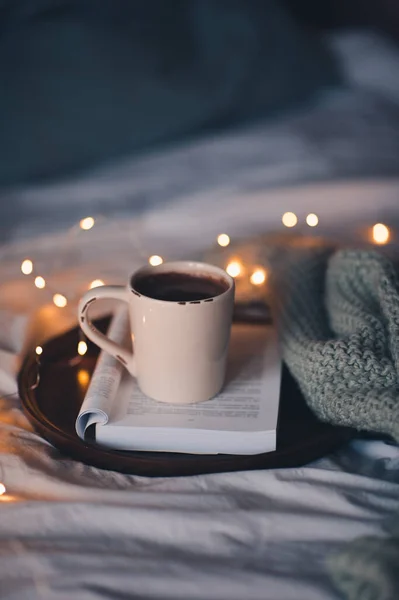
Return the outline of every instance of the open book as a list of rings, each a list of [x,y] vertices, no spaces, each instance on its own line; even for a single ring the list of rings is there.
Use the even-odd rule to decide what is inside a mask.
[[[207,454],[256,454],[275,450],[281,375],[281,363],[274,330],[271,326],[247,324],[233,324],[225,385],[221,393],[211,400],[197,404],[177,405],[158,402],[148,398],[140,391],[136,382],[117,361],[104,352],[101,352],[76,422],[76,431],[83,440],[88,428],[94,426],[97,443],[118,450],[162,451]],[[129,329],[127,314],[124,309],[114,315],[108,334],[115,341],[122,343]]]

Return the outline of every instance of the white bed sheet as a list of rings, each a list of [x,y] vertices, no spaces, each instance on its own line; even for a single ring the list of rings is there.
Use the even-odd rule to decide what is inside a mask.
[[[235,238],[280,228],[283,211],[294,210],[302,222],[307,212],[318,212],[321,232],[362,237],[362,228],[382,219],[395,219],[398,213],[399,180],[391,177],[399,172],[399,52],[370,36],[353,35],[332,41],[341,56],[353,88],[327,97],[311,113],[302,113],[285,120],[155,156],[98,171],[69,182],[2,192],[2,205],[9,203],[9,220],[1,238],[12,242],[0,250],[0,475],[7,492],[0,497],[0,598],[7,600],[104,600],[176,598],[188,599],[337,600],[341,597],[330,581],[325,559],[358,535],[387,535],[391,516],[399,511],[399,448],[375,441],[354,442],[336,453],[303,468],[164,479],[148,479],[97,470],[65,458],[33,432],[22,413],[16,390],[16,373],[24,350],[75,324],[76,298],[93,278],[119,283],[154,252],[168,258],[199,256],[223,229]],[[22,258],[33,258],[37,271],[48,279],[47,289],[38,291],[19,269]],[[92,231],[83,233],[76,227],[64,234],[64,227],[91,213],[101,215]],[[50,303],[53,290],[65,293],[70,300],[67,309],[57,309]],[[380,70],[382,56],[387,70]],[[312,182],[300,188],[298,182]]]
[[[211,599],[339,599],[339,594],[330,581],[325,559],[353,538],[363,535],[386,535],[391,517],[399,511],[399,448],[379,442],[355,442],[331,456],[303,468],[157,479],[129,476],[94,469],[64,457],[32,431],[21,412],[17,396],[4,396],[0,405],[0,480],[8,490],[0,499],[0,564],[1,598],[8,600],[65,599],[97,600],[130,598]],[[9,395],[16,391],[15,372],[20,350],[76,323],[74,298],[90,280],[99,277],[117,282],[159,247],[165,257],[198,256],[214,238],[215,218],[225,219],[227,201],[230,212],[227,230],[236,236],[256,233],[267,224],[275,230],[277,214],[286,206],[307,209],[313,195],[325,198],[326,221],[333,223],[330,198],[341,198],[348,220],[362,210],[365,219],[374,222],[376,205],[388,209],[397,206],[399,181],[384,182],[340,184],[288,189],[249,196],[221,196],[218,211],[202,213],[204,202],[184,202],[131,220],[101,220],[91,231],[57,234],[4,248],[0,268],[2,308],[1,347],[1,393]],[[27,255],[33,258],[52,289],[36,290],[30,277],[25,277],[19,272],[20,259]],[[51,307],[51,294],[56,288],[72,299],[66,310]],[[243,219],[242,204],[248,208]]]

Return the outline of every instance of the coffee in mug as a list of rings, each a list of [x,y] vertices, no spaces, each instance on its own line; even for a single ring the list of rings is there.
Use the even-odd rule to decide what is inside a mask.
[[[228,288],[228,284],[226,280],[219,277],[202,274],[196,274],[170,271],[150,274],[145,274],[135,279],[135,289],[140,293],[150,298],[167,301],[180,303],[207,300],[209,300],[226,292]]]
[[[131,276],[126,286],[104,286],[95,288],[85,293],[79,304],[79,323],[87,337],[122,363],[132,375],[137,378],[138,384],[144,394],[158,401],[182,404],[194,403],[210,399],[220,391],[224,381],[234,302],[234,281],[223,269],[203,263],[183,261],[143,267]],[[98,300],[112,298],[124,301],[129,305],[130,325],[133,344],[132,353],[99,332],[90,319],[89,312],[91,305]]]

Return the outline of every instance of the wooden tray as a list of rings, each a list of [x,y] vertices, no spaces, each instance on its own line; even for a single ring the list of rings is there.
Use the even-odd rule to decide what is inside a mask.
[[[352,429],[331,426],[320,422],[308,408],[295,382],[285,367],[283,371],[277,444],[277,451],[252,456],[220,455],[195,455],[175,453],[133,452],[115,451],[96,445],[95,441],[83,442],[75,433],[75,421],[84,397],[88,382],[96,362],[98,348],[88,342],[88,351],[83,358],[77,357],[76,352],[80,331],[76,328],[45,343],[39,364],[37,355],[33,353],[26,357],[18,378],[19,391],[26,416],[38,432],[64,454],[87,464],[100,468],[144,476],[183,476],[208,473],[301,466],[331,452],[355,435]],[[106,330],[109,320],[104,319],[96,323],[102,330]]]

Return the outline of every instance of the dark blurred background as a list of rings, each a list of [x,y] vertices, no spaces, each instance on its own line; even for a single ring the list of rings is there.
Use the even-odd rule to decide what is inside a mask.
[[[317,28],[326,29],[365,27],[386,33],[396,40],[399,40],[399,3],[395,0],[324,0],[319,2],[315,0],[284,0],[284,4],[301,23]]]
[[[343,85],[339,63],[322,42],[322,33],[327,30],[368,27],[382,32],[396,42],[399,38],[399,4],[393,0],[181,0],[0,0],[0,188],[63,177],[123,156],[146,152],[193,136],[240,126],[315,102],[322,91]]]

